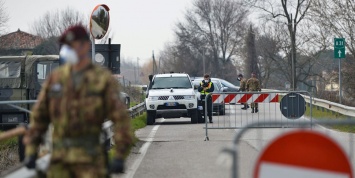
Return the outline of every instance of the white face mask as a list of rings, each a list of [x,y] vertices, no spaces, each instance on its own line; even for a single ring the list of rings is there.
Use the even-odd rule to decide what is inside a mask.
[[[62,59],[63,59],[65,63],[68,63],[74,65],[78,63],[79,61],[77,53],[69,46],[67,45],[63,45],[61,49],[59,54]]]
[[[208,84],[209,80],[204,80],[206,84],[207,82]]]
[[[241,78],[239,77],[236,79],[239,81],[241,81]]]

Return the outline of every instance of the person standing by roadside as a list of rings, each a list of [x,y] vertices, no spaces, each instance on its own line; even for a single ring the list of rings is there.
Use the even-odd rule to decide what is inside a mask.
[[[26,133],[24,138],[24,142],[26,146],[26,153],[25,166],[31,169],[35,168],[38,148],[42,141],[42,137],[45,133],[50,123],[53,125],[52,143],[52,149],[50,165],[46,174],[46,178],[89,178],[108,177],[110,173],[121,173],[124,169],[124,156],[132,142],[130,126],[130,120],[125,105],[119,100],[119,87],[117,82],[113,78],[111,72],[102,67],[92,64],[89,54],[91,44],[89,36],[84,27],[80,26],[73,26],[66,30],[60,38],[59,42],[62,47],[60,55],[66,63],[48,76],[39,95],[38,100],[32,111],[29,128]],[[106,157],[105,159],[105,148],[100,141],[100,135],[102,131],[102,124],[106,119],[110,119],[115,124],[113,125],[115,145],[114,147],[116,154],[109,170]]]
[[[258,80],[255,72],[254,71],[251,75],[251,78],[247,80],[246,86],[246,90],[250,92],[262,91],[261,90],[260,81]],[[251,103],[252,112],[250,113],[258,113],[259,109],[258,107],[258,103]]]
[[[244,78],[242,74],[239,74],[237,80],[240,81],[240,87],[238,91],[241,92],[246,92],[246,90],[247,80]],[[249,106],[247,103],[240,103],[245,106],[240,109],[246,110],[250,107]]]
[[[212,82],[211,83],[210,75],[205,73],[203,81],[201,82],[199,87],[198,90],[199,91],[201,95],[201,100],[205,102],[201,102],[203,103],[202,104],[204,109],[204,114],[206,109],[207,109],[207,113],[209,118],[209,122],[212,123],[213,123],[212,118],[212,97],[208,97],[206,100],[206,96],[210,93],[214,91],[214,86]],[[207,103],[207,108],[205,108],[205,103],[206,101]]]

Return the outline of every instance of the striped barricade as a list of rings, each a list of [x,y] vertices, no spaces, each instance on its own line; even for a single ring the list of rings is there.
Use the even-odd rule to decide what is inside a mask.
[[[239,93],[237,94],[213,94],[212,97],[212,102],[215,103],[227,103],[225,104],[232,103],[278,103],[279,101],[279,94],[275,93],[264,93],[260,94],[246,93]]]

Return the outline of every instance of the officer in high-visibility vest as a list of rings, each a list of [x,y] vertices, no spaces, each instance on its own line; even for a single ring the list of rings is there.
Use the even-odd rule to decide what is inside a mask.
[[[214,86],[212,82],[211,81],[209,74],[205,74],[204,76],[204,80],[201,82],[199,87],[198,90],[200,92],[201,96],[202,104],[203,104],[204,112],[205,114],[205,99],[208,94],[214,91]],[[209,97],[207,100],[207,113],[209,118],[209,122],[212,123],[212,97]]]

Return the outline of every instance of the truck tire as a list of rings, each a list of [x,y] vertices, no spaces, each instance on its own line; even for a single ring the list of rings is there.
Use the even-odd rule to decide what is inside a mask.
[[[155,122],[156,116],[156,112],[154,111],[147,111],[147,125],[153,125]]]
[[[198,116],[197,109],[194,109],[190,110],[189,114],[191,118],[191,123],[198,123]]]

